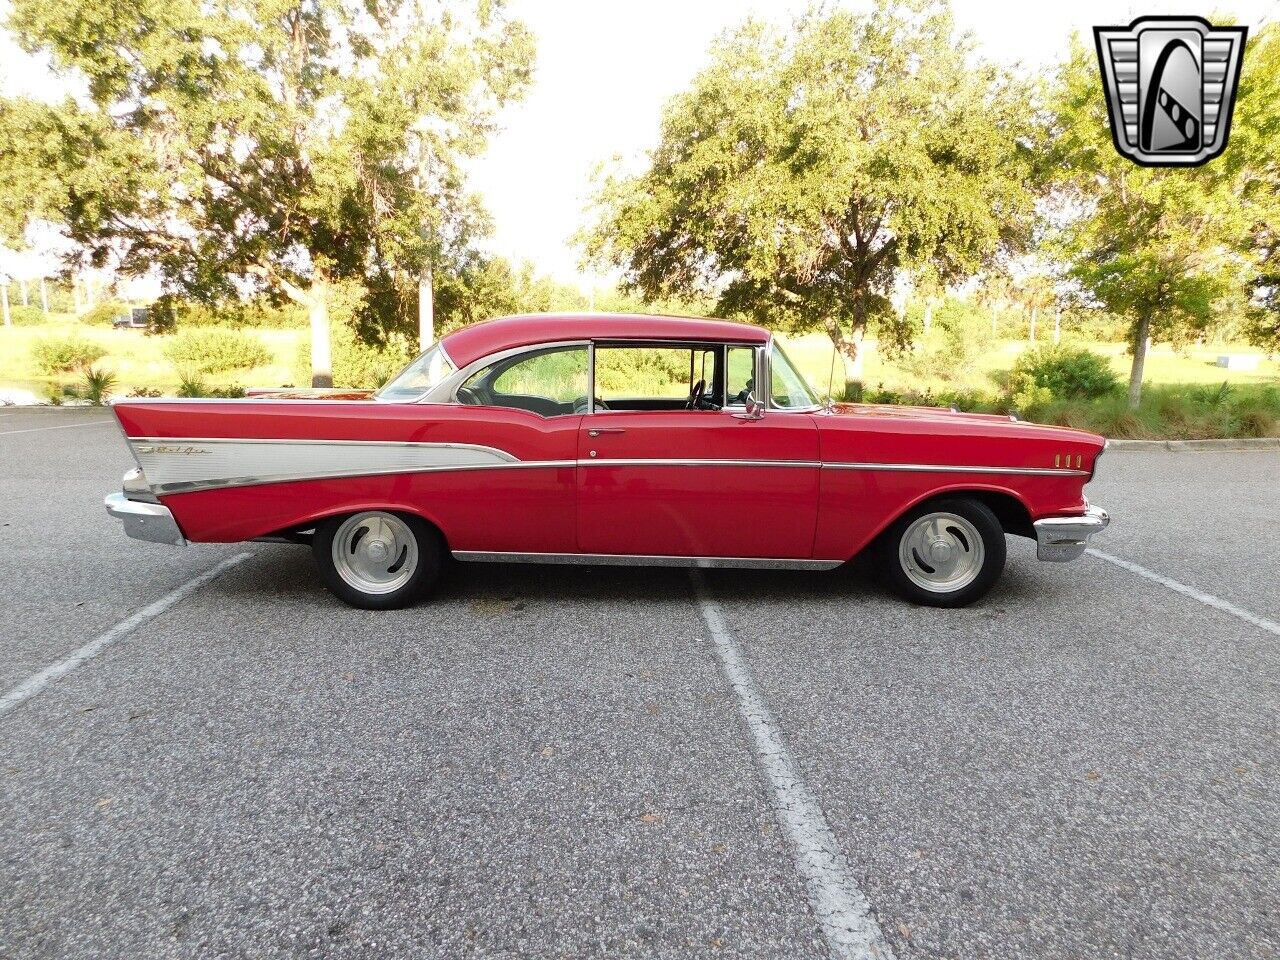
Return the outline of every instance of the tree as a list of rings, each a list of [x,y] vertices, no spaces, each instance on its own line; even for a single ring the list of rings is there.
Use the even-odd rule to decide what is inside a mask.
[[[1183,342],[1208,330],[1221,313],[1246,310],[1252,273],[1249,256],[1241,251],[1250,220],[1240,193],[1240,179],[1250,160],[1234,142],[1229,149],[1230,163],[1224,157],[1198,168],[1149,168],[1137,166],[1116,151],[1111,141],[1096,56],[1076,38],[1058,77],[1052,101],[1052,162],[1063,207],[1077,211],[1057,236],[1056,245],[1087,301],[1127,320],[1133,359],[1128,392],[1129,407],[1138,407],[1149,341]]]
[[[1248,328],[1250,338],[1260,346],[1273,351],[1280,350],[1280,23],[1270,23],[1250,38],[1243,66],[1230,148],[1217,162],[1230,164],[1239,180],[1241,199],[1250,222],[1243,246],[1254,258],[1256,269],[1251,283],[1254,309],[1250,312]]]
[[[493,110],[522,90],[530,72],[531,44],[522,25],[507,19],[498,0],[457,1],[429,16],[418,0],[219,0],[207,3],[161,0],[122,4],[101,0],[15,0],[9,25],[27,51],[47,54],[58,73],[84,80],[86,96],[51,107],[21,102],[5,105],[26,118],[18,143],[0,155],[0,176],[20,153],[25,180],[41,204],[98,267],[112,261],[129,274],[159,272],[168,292],[211,302],[254,287],[305,306],[311,318],[313,385],[330,384],[328,309],[332,289],[339,281],[358,280],[369,288],[365,309],[384,316],[405,306],[405,278],[443,257],[450,242],[466,242],[477,221],[475,203],[461,193],[456,157],[479,148]],[[442,174],[415,186],[410,173],[427,147]]]
[[[944,2],[880,0],[869,14],[810,12],[785,33],[751,20],[713,47],[711,64],[664,111],[660,141],[642,174],[607,178],[598,192],[599,222],[583,237],[589,258],[622,268],[624,284],[648,297],[716,295],[719,312],[762,320],[783,328],[826,331],[845,360],[847,381],[856,378],[857,339],[870,321],[892,314],[889,296],[897,272],[931,269],[942,286],[975,273],[1000,250],[1025,244],[1033,214],[1031,120],[1027,88],[976,57],[969,37],[957,35],[949,8]]]

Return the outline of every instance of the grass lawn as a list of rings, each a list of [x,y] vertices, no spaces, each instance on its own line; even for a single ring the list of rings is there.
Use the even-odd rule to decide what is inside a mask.
[[[1148,353],[1144,369],[1144,383],[1155,385],[1197,384],[1212,385],[1227,383],[1233,386],[1264,385],[1280,387],[1280,361],[1266,358],[1258,349],[1243,344],[1213,345],[1178,351],[1162,343],[1153,347]],[[882,388],[898,392],[909,390],[938,392],[965,388],[992,394],[999,388],[992,375],[1010,370],[1018,355],[1031,346],[1027,341],[1005,341],[982,358],[975,374],[958,383],[939,380],[919,380],[887,360],[877,349],[874,341],[867,341],[864,359],[864,383],[869,389]],[[833,350],[829,339],[822,335],[783,339],[785,349],[821,396],[826,397]],[[1108,357],[1112,366],[1127,385],[1132,360],[1125,344],[1088,344],[1086,348]],[[1230,353],[1258,356],[1261,361],[1256,371],[1227,370],[1216,365],[1217,356]],[[842,373],[837,366],[836,380]]]
[[[56,317],[52,322],[38,326],[0,328],[0,388],[24,388],[44,400],[52,391],[77,384],[79,376],[74,374],[45,375],[36,369],[31,359],[31,343],[45,337],[78,334],[101,345],[108,354],[94,366],[115,374],[117,392],[126,394],[137,389],[172,391],[179,383],[178,372],[162,353],[169,337],[148,335],[138,330],[120,330],[80,324],[68,317]],[[255,329],[246,332],[261,341],[274,357],[270,365],[206,378],[210,386],[274,387],[294,383],[292,364],[296,355],[298,342],[305,332],[297,329]]]

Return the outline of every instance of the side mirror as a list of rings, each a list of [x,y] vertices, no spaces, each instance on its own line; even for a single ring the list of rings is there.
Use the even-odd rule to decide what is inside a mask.
[[[763,419],[765,410],[764,405],[757,401],[753,394],[749,393],[745,399],[745,412],[732,414],[735,418],[745,420],[759,420]]]

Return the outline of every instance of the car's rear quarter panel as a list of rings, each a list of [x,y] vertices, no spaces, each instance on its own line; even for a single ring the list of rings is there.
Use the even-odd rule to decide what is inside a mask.
[[[541,466],[528,468],[383,474],[256,484],[160,495],[190,541],[235,542],[307,525],[327,516],[365,509],[388,509],[418,513],[439,526],[453,550],[494,550],[514,540],[551,552],[573,551],[575,538],[574,508],[575,472],[573,466]],[[277,440],[463,444],[492,447],[525,462],[571,462],[576,455],[578,416],[545,419],[524,411],[478,407],[364,402],[242,400],[204,403],[147,402],[118,404],[114,409],[128,438],[166,440]]]

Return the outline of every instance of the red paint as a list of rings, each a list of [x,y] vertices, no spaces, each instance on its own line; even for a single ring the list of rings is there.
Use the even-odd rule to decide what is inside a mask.
[[[707,342],[767,343],[769,332],[760,327],[713,319],[618,314],[546,315],[535,314],[502,318],[464,327],[443,338],[441,344],[455,365],[460,368],[501,350],[544,343],[581,340],[659,340]]]
[[[114,408],[129,437],[399,441],[473,444],[496,448],[524,461],[567,461],[569,465],[394,475],[275,483],[164,496],[189,540],[232,542],[308,526],[326,516],[377,508],[418,513],[438,526],[454,550],[848,559],[904,511],[932,495],[979,490],[1008,497],[1021,504],[1030,519],[1084,513],[1083,476],[1061,476],[820,469],[816,464],[865,463],[1054,468],[1058,462],[1090,472],[1104,441],[1080,431],[924,408],[840,405],[831,413],[769,413],[761,420],[742,419],[727,411],[616,412],[546,418],[525,411],[477,406],[385,403],[343,399],[212,402],[129,401]],[[445,339],[446,348],[460,366],[513,346],[583,338],[766,342],[765,330],[718,321],[626,316],[622,317],[519,317],[468,327]],[[790,466],[609,464],[609,460],[788,461]]]

